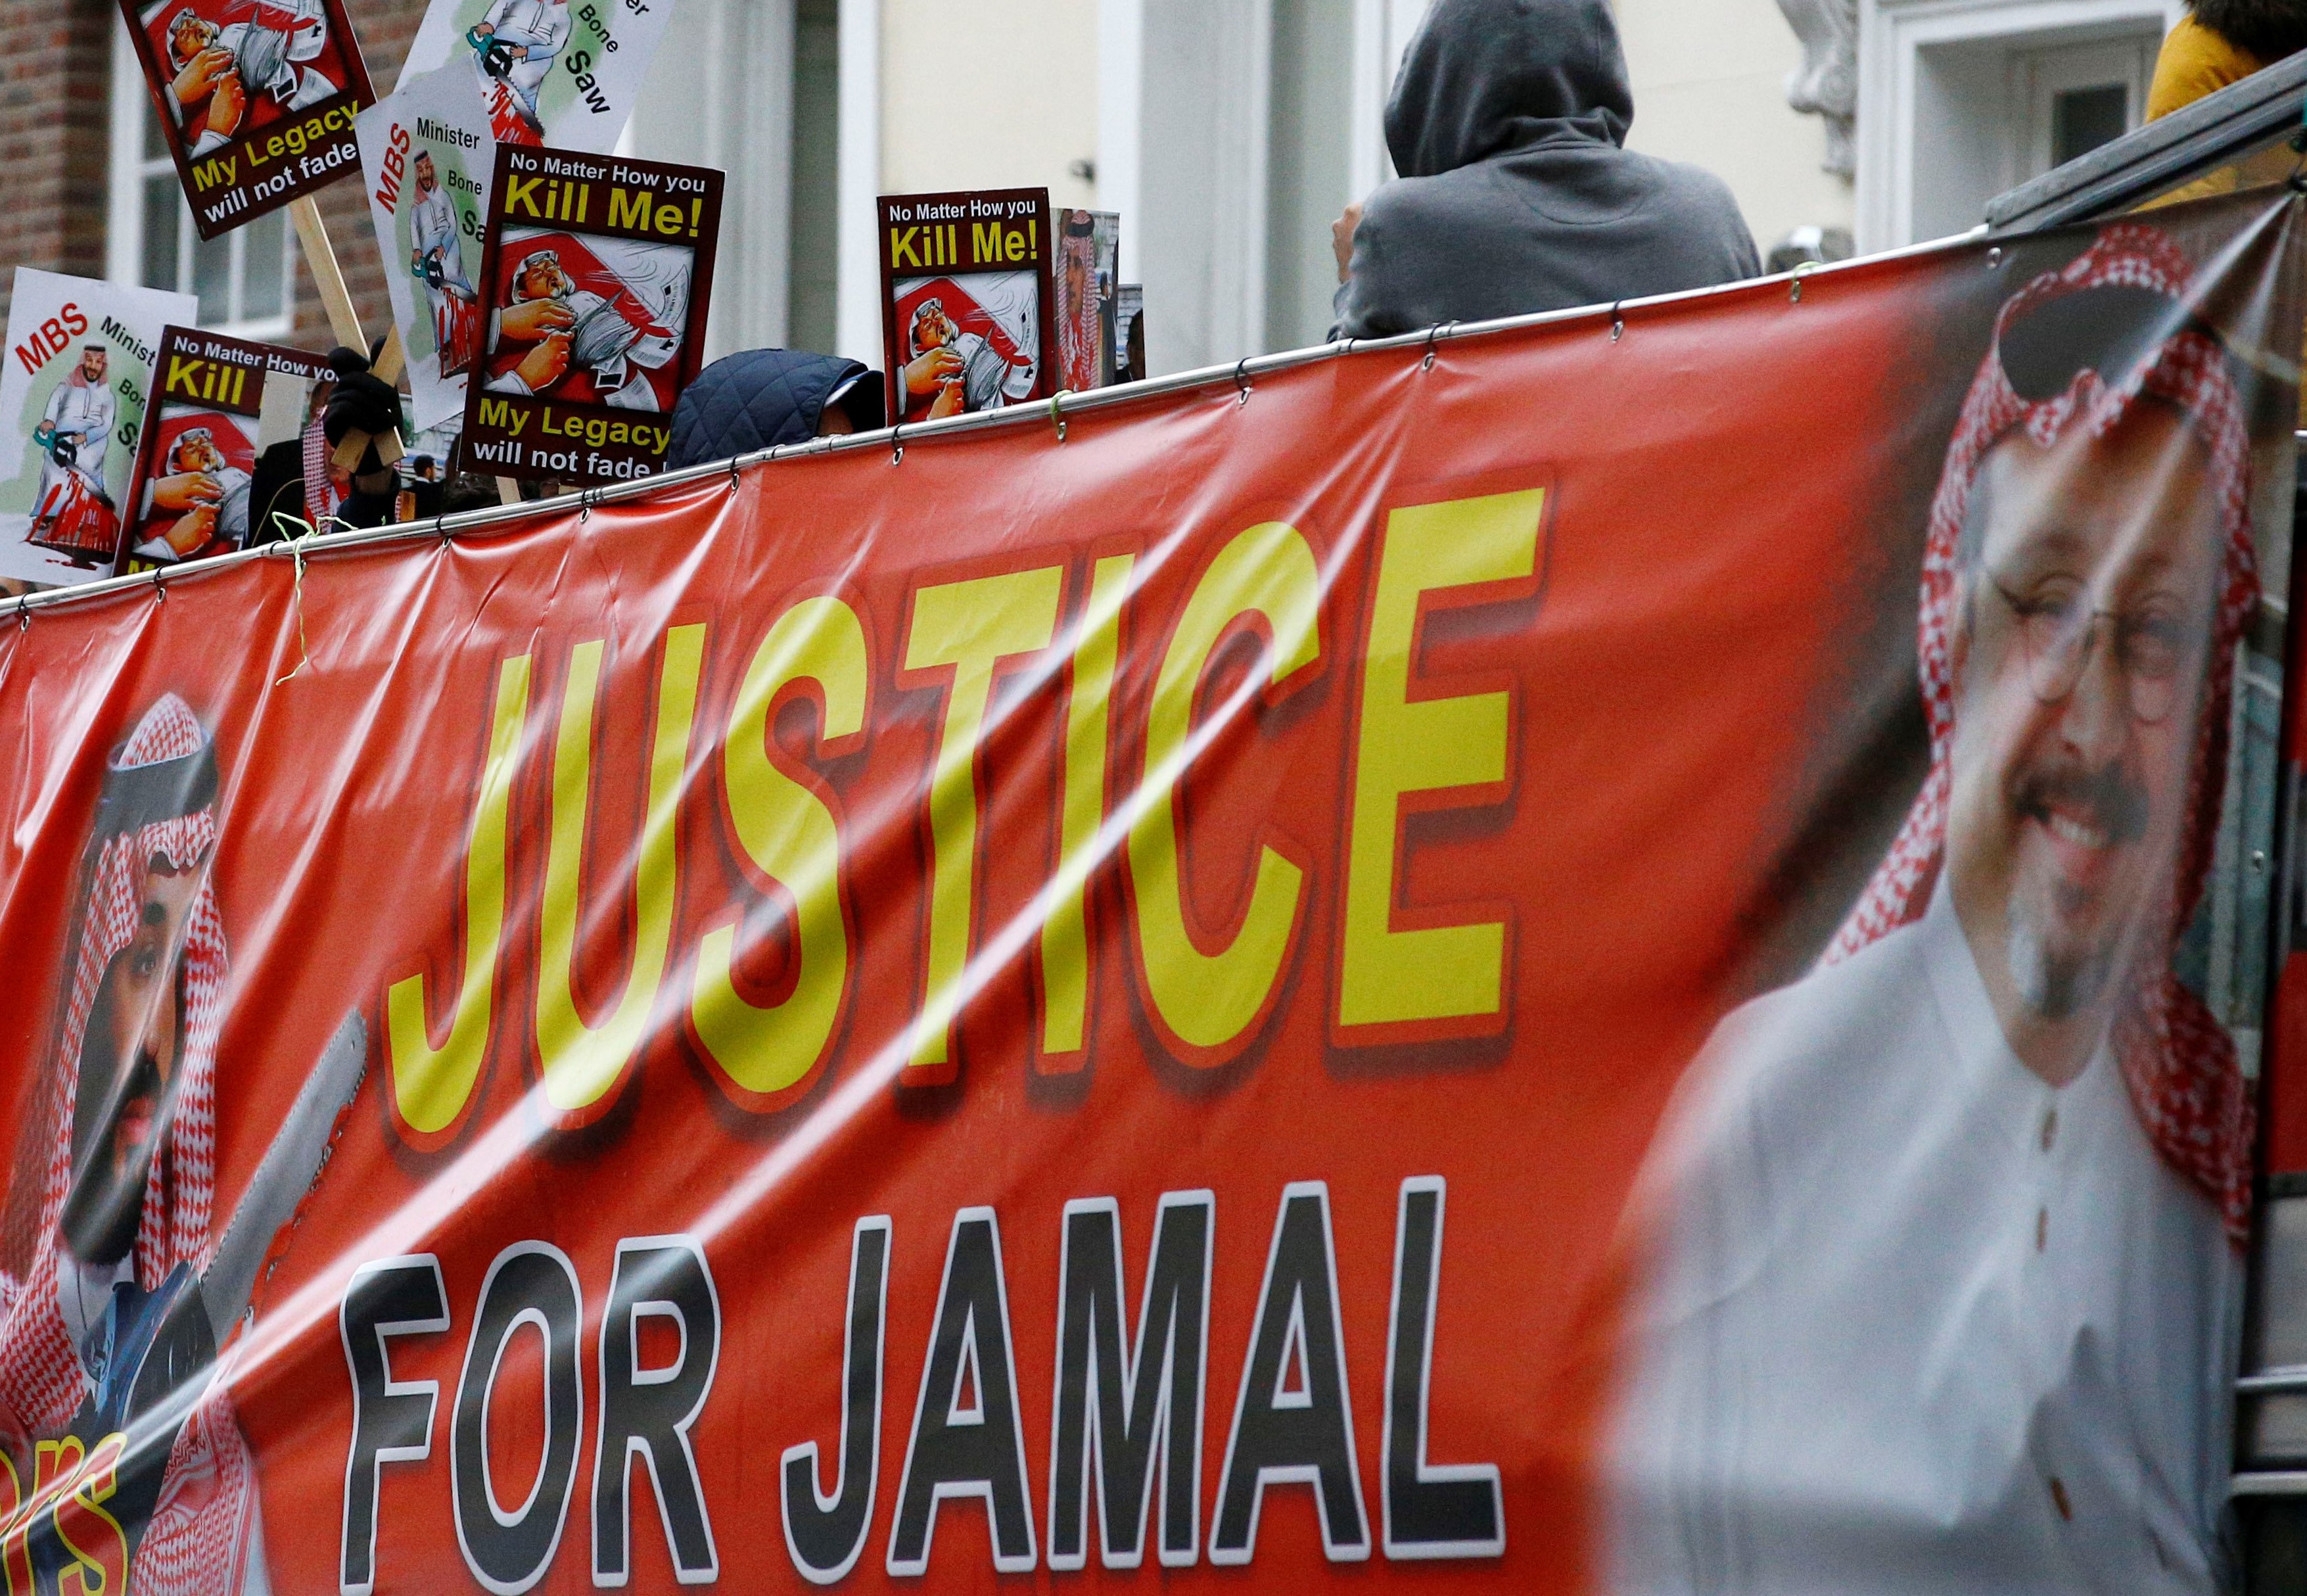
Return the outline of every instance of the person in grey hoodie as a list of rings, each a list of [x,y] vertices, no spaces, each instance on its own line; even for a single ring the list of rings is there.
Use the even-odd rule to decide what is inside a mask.
[[[1399,175],[1334,229],[1342,274],[1332,337],[1382,337],[1433,326],[1599,304],[1724,283],[1761,274],[1754,242],[1726,184],[1704,170],[1629,151],[1622,147],[1634,113],[1625,60],[1608,0],[1436,0],[1407,48],[1385,117],[1388,147]]]

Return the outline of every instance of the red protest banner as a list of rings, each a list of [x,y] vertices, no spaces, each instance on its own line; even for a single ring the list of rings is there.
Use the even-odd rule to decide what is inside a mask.
[[[2081,1561],[2114,1589],[2209,1565],[2225,1483],[2217,1398],[2250,1113],[2230,1037],[2252,995],[2204,976],[2182,931],[2238,913],[2206,841],[2223,810],[2227,691],[2266,566],[2286,556],[2290,388],[2263,355],[2299,345],[2297,202],[2234,198],[2113,227],[1932,253],[1674,301],[1350,355],[1047,418],[858,441],[476,535],[212,562],[0,627],[1,880],[14,1146],[0,1328],[0,1560],[146,1591],[648,1588],[969,1585],[1042,1569],[1120,1578],[1547,1590],[1705,1588],[1720,1555],[1780,1585],[1795,1567],[1928,1569],[1943,1583],[2045,1586]]]

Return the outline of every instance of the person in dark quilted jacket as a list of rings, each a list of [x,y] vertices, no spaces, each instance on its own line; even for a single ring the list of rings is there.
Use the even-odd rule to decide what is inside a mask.
[[[1394,336],[1454,321],[1472,322],[1704,287],[1761,275],[1754,243],[1730,190],[1712,173],[1625,149],[1634,102],[1617,23],[1608,0],[1434,0],[1407,48],[1384,117],[1388,149],[1399,176],[1333,224],[1341,280],[1332,338]]]
[[[885,425],[882,377],[856,361],[793,350],[758,349],[730,355],[708,365],[682,392],[673,410],[666,469],[678,469],[819,436],[877,429]]]

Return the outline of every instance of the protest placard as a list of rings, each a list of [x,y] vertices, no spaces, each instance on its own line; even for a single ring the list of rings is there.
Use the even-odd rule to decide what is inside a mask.
[[[52,587],[111,575],[120,543],[121,519],[112,490],[128,476],[162,330],[171,322],[191,322],[199,313],[195,296],[64,276],[19,267],[14,272],[4,368],[0,368],[0,578]]]
[[[670,13],[672,0],[432,0],[404,65],[400,83],[453,64],[476,86],[499,142],[607,154],[613,149],[628,121]]]
[[[925,420],[1050,398],[1058,387],[1047,353],[1053,348],[1051,207],[1046,188],[881,196],[879,237],[888,415],[893,423]]]
[[[1144,291],[1142,284],[1121,284],[1117,293],[1115,320],[1115,356],[1117,382],[1144,381],[1148,374],[1145,352],[1143,313]]]
[[[1076,392],[1109,385],[1116,382],[1118,291],[1119,214],[1067,208],[1057,211],[1057,265],[1053,278],[1058,386]]]
[[[159,111],[158,124],[177,168],[201,238],[212,239],[351,173],[358,163],[354,131],[356,116],[375,99],[357,42],[340,0],[121,0],[121,11]]]
[[[478,265],[497,145],[480,94],[470,74],[452,66],[411,80],[362,116],[357,124],[364,184],[406,360],[415,425],[424,430],[463,416],[468,375],[477,362],[485,317],[472,277]]]
[[[486,329],[477,382],[469,387],[464,433],[467,468],[503,476],[596,484],[651,475],[664,468],[675,399],[699,366],[719,227],[723,174],[715,170],[621,159],[603,159],[503,143],[498,151],[482,266]]]
[[[261,450],[260,425],[271,378],[287,377],[309,395],[313,384],[331,375],[322,357],[304,351],[169,325],[162,330],[150,411],[142,432],[124,512],[128,533],[120,542],[122,567],[134,571],[229,552],[275,530],[253,525],[251,490]]]

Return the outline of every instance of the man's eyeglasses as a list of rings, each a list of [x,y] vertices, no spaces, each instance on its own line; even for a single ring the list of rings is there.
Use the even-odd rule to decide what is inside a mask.
[[[2148,611],[2117,612],[2089,608],[2087,588],[2054,596],[2021,596],[1990,572],[1985,580],[2016,618],[2031,690],[2042,703],[2059,703],[2073,692],[2089,660],[2103,622],[2106,626],[2132,716],[2141,724],[2160,724],[2173,711],[2189,655],[2189,628],[2168,614]]]

